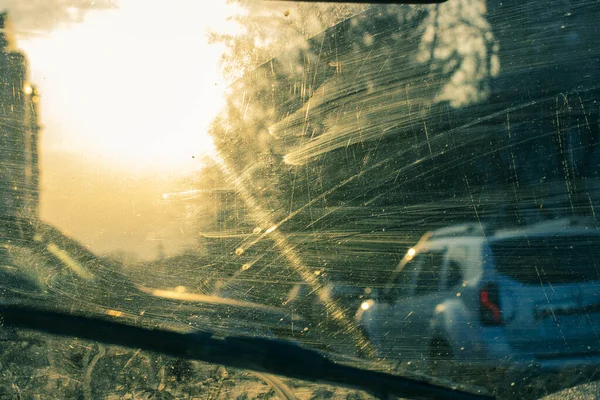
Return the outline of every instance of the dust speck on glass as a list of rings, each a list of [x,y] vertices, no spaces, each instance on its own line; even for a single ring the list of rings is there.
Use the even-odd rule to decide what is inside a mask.
[[[510,1],[454,0],[428,5],[386,5],[250,0],[187,1],[129,0],[0,0],[0,223],[0,397],[24,399],[305,399],[440,398],[586,398],[600,397],[600,222],[596,214],[600,199],[600,3],[596,0]]]

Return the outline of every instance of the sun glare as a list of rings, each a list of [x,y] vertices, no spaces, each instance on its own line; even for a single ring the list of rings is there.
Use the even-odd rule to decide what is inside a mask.
[[[231,31],[236,29],[233,20],[226,20],[236,9],[224,0],[209,3],[188,1],[120,0],[118,9],[89,13],[84,22],[57,30],[45,37],[32,39],[19,43],[31,60],[32,80],[40,86],[45,130],[42,142],[42,152],[56,150],[98,155],[115,167],[140,170],[148,169],[172,172],[187,172],[201,167],[200,157],[215,151],[208,131],[210,123],[223,105],[226,84],[219,69],[219,60],[224,50],[223,45],[208,43],[207,30]]]

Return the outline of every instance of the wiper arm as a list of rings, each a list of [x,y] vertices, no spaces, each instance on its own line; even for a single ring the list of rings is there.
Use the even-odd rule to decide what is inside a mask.
[[[348,387],[363,390],[382,397],[392,395],[417,399],[492,399],[488,396],[473,394],[436,385],[409,378],[337,364],[317,352],[287,341],[249,337],[217,337],[208,332],[182,333],[167,330],[143,328],[94,317],[75,315],[28,306],[11,305],[0,305],[0,316],[3,326],[35,330],[51,334],[86,339],[108,344],[128,347],[166,354],[172,356],[279,375],[291,378]]]

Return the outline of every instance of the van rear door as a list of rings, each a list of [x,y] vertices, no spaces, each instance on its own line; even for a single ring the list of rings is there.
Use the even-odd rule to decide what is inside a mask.
[[[509,301],[514,304],[513,311],[504,322],[508,340],[514,348],[531,353],[536,356],[554,356],[600,352],[600,235],[553,235],[551,236],[532,236],[498,240],[490,243],[496,271],[510,279],[511,284],[500,286],[500,301]]]

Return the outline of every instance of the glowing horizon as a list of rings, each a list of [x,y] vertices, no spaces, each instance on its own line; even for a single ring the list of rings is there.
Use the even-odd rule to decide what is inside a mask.
[[[40,112],[42,129],[40,143],[40,216],[100,254],[124,251],[141,259],[152,259],[160,241],[169,255],[195,243],[194,232],[181,229],[181,217],[162,203],[162,194],[180,189],[180,183],[205,165],[205,157],[216,150],[207,129],[224,102],[226,83],[221,73],[219,61],[226,48],[224,44],[209,44],[208,30],[235,34],[239,28],[232,16],[240,12],[239,8],[222,0],[209,4],[177,0],[166,3],[156,0],[121,0],[118,9],[88,11],[81,22],[63,24],[49,32],[19,31],[17,47],[25,52],[30,62],[30,82],[40,89]],[[31,20],[35,19],[35,10],[31,10]]]
[[[19,45],[29,56],[31,64],[31,81],[40,87],[42,122],[45,127],[42,138],[41,152],[62,151],[100,156],[107,165],[125,170],[183,173],[201,168],[200,158],[216,151],[207,129],[224,103],[226,84],[219,68],[219,60],[226,48],[221,44],[208,44],[208,29],[224,30],[236,28],[227,18],[233,11],[233,6],[226,4],[225,0],[211,4],[210,11],[201,3],[174,1],[167,6],[156,0],[122,0],[117,10],[89,12],[83,22],[60,28],[42,37],[35,37],[20,41]]]

